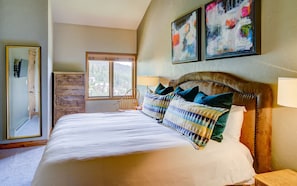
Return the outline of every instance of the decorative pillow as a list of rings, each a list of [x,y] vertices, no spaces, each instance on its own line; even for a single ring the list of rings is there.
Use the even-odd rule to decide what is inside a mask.
[[[182,97],[187,101],[193,101],[195,97],[198,93],[199,92],[199,88],[197,85],[196,87],[190,88],[185,90],[180,87],[178,87],[174,90],[174,94],[175,92],[176,94],[181,96]]]
[[[230,109],[232,104],[233,98],[233,94],[232,92],[228,93],[217,94],[213,95],[206,95],[205,93],[201,92],[199,92],[196,96],[194,100],[194,102],[201,104],[203,104],[214,107],[218,107]],[[222,116],[221,115],[215,125],[214,130],[212,134],[211,139],[215,140],[216,141],[221,142],[223,138],[223,136],[222,134],[225,128],[228,117],[229,112],[225,112]]]
[[[163,125],[167,126],[173,129],[182,134],[188,138],[197,145],[198,148],[202,148],[206,145],[209,140],[211,136],[216,122],[219,117],[224,113],[228,111],[228,109],[222,108],[212,107],[205,105],[195,103],[176,98],[174,98],[170,103],[163,120]]]
[[[151,117],[159,120],[163,119],[165,113],[168,106],[170,102],[173,98],[174,97],[174,93],[173,92],[166,95],[160,95],[148,92],[147,92],[144,97],[143,105],[142,108],[142,112]]]
[[[156,88],[154,93],[157,94],[161,95],[165,95],[169,93],[174,91],[174,88],[172,87],[167,87],[163,86],[160,82],[159,84]]]
[[[246,110],[244,106],[242,106],[232,105],[230,110],[226,125],[226,127],[223,133],[223,136],[231,138],[237,141],[239,141],[240,140],[241,130],[243,122],[244,116],[244,112],[246,112]]]

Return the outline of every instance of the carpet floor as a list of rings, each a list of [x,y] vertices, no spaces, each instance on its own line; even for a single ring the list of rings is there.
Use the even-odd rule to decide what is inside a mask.
[[[10,149],[1,149],[0,152],[0,185],[3,186],[30,186],[35,172],[39,162],[40,162],[42,154],[44,150],[44,146],[40,146],[36,147],[30,147]]]

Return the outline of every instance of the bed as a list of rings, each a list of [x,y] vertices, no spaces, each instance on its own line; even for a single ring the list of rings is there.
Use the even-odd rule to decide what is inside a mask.
[[[240,142],[227,137],[220,143],[210,139],[203,149],[197,150],[193,144],[182,135],[151,118],[136,110],[107,113],[83,113],[64,116],[56,124],[33,179],[32,185],[129,185],[213,185],[252,184],[255,173],[271,171],[271,120],[272,92],[270,86],[265,84],[246,81],[233,75],[221,72],[193,72],[185,75],[176,80],[170,81],[170,86],[187,89],[191,87],[199,86],[199,90],[209,95],[227,92],[233,92],[233,105],[244,106],[246,110],[241,129]]]

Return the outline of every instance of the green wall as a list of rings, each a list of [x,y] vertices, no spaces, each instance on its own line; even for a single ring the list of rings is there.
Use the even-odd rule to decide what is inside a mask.
[[[1,65],[0,72],[0,95],[0,144],[5,143],[10,143],[24,141],[40,140],[48,138],[49,130],[49,124],[51,119],[50,112],[51,114],[50,103],[51,96],[50,91],[50,78],[52,67],[52,50],[51,48],[52,44],[51,25],[48,20],[52,21],[49,13],[50,8],[48,0],[0,0],[0,61]],[[13,140],[6,140],[6,109],[5,66],[5,45],[36,45],[41,46],[41,71],[42,77],[41,77],[42,117],[42,137]]]
[[[297,115],[297,109],[291,109],[277,106],[276,101],[277,78],[280,76],[297,77],[297,0],[262,0],[261,17],[261,31],[262,54],[253,56],[243,57],[238,57],[205,61],[204,58],[204,10],[202,12],[202,61],[183,64],[172,64],[171,59],[171,22],[193,10],[203,6],[211,0],[152,0],[149,8],[146,13],[137,33],[138,37],[138,67],[137,71],[138,75],[164,76],[170,78],[177,78],[183,74],[195,71],[221,71],[234,74],[245,79],[267,83],[272,86],[274,93],[273,121],[272,126],[273,131],[272,138],[272,156],[273,160],[272,164],[274,169],[289,168],[297,170],[296,153],[297,155],[297,131],[297,126],[296,119],[292,116]]]
[[[297,23],[295,19],[297,15],[297,1],[291,0],[277,1],[279,0],[262,0],[262,13],[261,17],[262,25],[262,54],[257,56],[242,57],[204,61],[204,45],[202,45],[202,61],[198,62],[183,64],[177,64],[173,65],[171,62],[171,22],[178,18],[195,9],[203,6],[209,0],[187,0],[183,1],[177,0],[152,0],[151,4],[138,30],[138,74],[143,75],[161,75],[171,77],[178,77],[183,74],[193,71],[222,71],[237,74],[247,79],[259,81],[272,84],[275,83],[278,76],[285,75],[295,76],[297,71],[297,63],[294,62],[297,58],[296,48],[297,40],[296,32],[297,28]],[[202,11],[202,44],[204,44],[204,11]]]

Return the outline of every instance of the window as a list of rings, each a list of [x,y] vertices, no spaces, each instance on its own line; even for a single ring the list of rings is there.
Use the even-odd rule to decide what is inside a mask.
[[[134,94],[135,92],[127,90],[135,89],[135,55],[125,54],[117,54],[86,52],[86,66],[87,74],[86,72],[87,95],[87,99],[116,99],[122,96],[126,95],[127,92],[132,92],[129,94]]]

